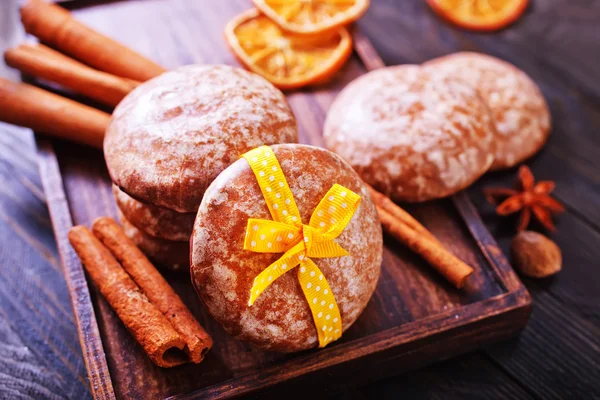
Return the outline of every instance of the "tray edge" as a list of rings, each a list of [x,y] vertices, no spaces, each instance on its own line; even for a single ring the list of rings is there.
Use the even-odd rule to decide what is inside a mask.
[[[388,362],[416,354],[413,346],[424,345],[433,345],[442,338],[447,341],[459,339],[461,335],[492,334],[489,338],[461,346],[451,354],[437,360],[446,359],[516,335],[527,323],[531,310],[531,303],[529,295],[525,289],[516,291],[502,294],[482,301],[470,304],[460,309],[460,314],[469,314],[468,318],[457,319],[457,310],[453,310],[408,323],[344,344],[310,353],[280,364],[257,371],[252,371],[215,385],[200,389],[184,394],[175,395],[167,398],[173,400],[209,398],[213,399],[227,399],[252,394],[282,385],[296,379],[312,377],[311,383],[317,383],[315,374],[321,373],[325,368],[328,372],[327,380],[333,377],[332,369],[339,368],[345,363],[353,363],[377,357],[381,352],[395,350],[394,356],[383,361]],[[429,364],[436,361],[430,361],[396,368],[393,373],[405,371]],[[427,322],[427,333],[413,327],[422,325]],[[487,309],[492,310],[488,314],[482,315]],[[488,325],[498,319],[498,324]],[[473,329],[474,325],[482,326],[478,329]],[[502,318],[510,314],[512,318]],[[436,329],[432,335],[431,328]],[[468,328],[468,332],[460,330]]]
[[[89,378],[90,388],[95,399],[116,399],[115,394],[85,274],[81,264],[64,238],[73,224],[57,158],[51,140],[35,135],[38,148],[37,157],[43,187],[47,197],[47,201],[52,223],[77,325],[78,334]],[[480,308],[483,303],[493,305],[504,302],[512,303],[496,309],[496,312],[483,316],[474,315],[455,324],[450,324],[432,335],[413,338],[413,340],[429,342],[441,335],[451,333],[464,326],[499,317],[508,313],[514,313],[520,317],[517,324],[508,324],[500,326],[508,328],[505,334],[485,343],[492,342],[518,333],[525,325],[531,311],[531,297],[508,263],[476,212],[467,194],[462,192],[451,198],[472,236],[485,256],[496,277],[508,292],[467,306],[460,310]],[[232,388],[232,383],[238,384],[251,379],[257,374],[265,374],[265,369],[260,373],[249,373],[215,385],[185,394],[169,397],[173,399],[189,399],[207,396],[211,398],[237,396],[250,393],[273,386],[272,382],[237,391]],[[412,322],[346,344],[359,347],[363,340],[376,338],[384,343],[382,348],[352,358],[353,363],[385,350],[396,348],[405,343],[398,339],[398,334],[405,330],[410,330]],[[369,70],[385,66],[369,40],[355,26],[353,34],[355,42],[355,50],[365,67]],[[450,312],[436,315],[425,319],[440,324],[449,317]],[[309,354],[288,363],[300,364],[308,358],[314,359],[314,354]],[[343,345],[328,349],[347,354],[348,347]],[[280,383],[305,375],[302,371],[277,382]],[[327,349],[319,353],[321,357],[331,357]],[[310,370],[309,373],[320,371],[323,367]],[[281,366],[269,367],[279,372]],[[466,348],[462,347],[456,354],[463,353]],[[472,346],[475,348],[480,347],[484,341]],[[330,367],[342,364],[334,361]],[[83,329],[84,324],[88,330]]]
[[[69,291],[71,303],[76,321],[77,332],[89,380],[90,389],[94,398],[100,400],[111,400],[116,398],[96,317],[83,267],[66,239],[68,231],[73,225],[70,209],[64,188],[60,168],[51,140],[36,136],[37,154],[37,160],[43,187],[66,283]]]

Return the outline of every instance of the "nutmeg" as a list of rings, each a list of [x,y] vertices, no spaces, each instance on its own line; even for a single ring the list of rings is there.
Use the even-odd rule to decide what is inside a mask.
[[[562,256],[559,247],[550,239],[539,233],[531,231],[523,231],[516,235],[511,244],[511,248],[512,258],[516,268],[524,275],[535,278],[543,278],[554,274],[561,270],[562,264]]]

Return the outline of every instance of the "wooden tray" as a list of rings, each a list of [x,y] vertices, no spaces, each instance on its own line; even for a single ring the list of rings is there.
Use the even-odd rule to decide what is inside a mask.
[[[375,294],[365,311],[339,342],[322,349],[287,355],[260,351],[229,337],[206,313],[189,281],[189,276],[167,275],[168,280],[215,340],[215,345],[203,363],[162,370],[152,364],[93,286],[88,286],[82,267],[67,241],[67,231],[74,224],[89,224],[98,216],[115,215],[115,206],[102,154],[98,151],[58,141],[52,142],[37,136],[40,170],[61,258],[76,318],[80,341],[93,394],[97,399],[127,398],[226,398],[260,392],[266,396],[318,388],[321,395],[345,385],[354,385],[444,359],[514,335],[526,324],[530,311],[530,297],[484,226],[467,195],[463,192],[450,199],[413,206],[407,208],[453,252],[476,269],[465,290],[456,291],[419,258],[386,236],[382,272]],[[232,2],[180,2],[162,1],[117,3],[74,10],[76,16],[91,25],[146,53],[169,67],[190,63],[235,63],[222,38],[222,30],[227,20],[249,6]],[[288,98],[299,122],[302,142],[322,145],[321,128],[327,110],[338,91],[348,82],[366,71],[383,65],[367,39],[355,32],[356,53],[334,82],[312,90],[289,93]]]

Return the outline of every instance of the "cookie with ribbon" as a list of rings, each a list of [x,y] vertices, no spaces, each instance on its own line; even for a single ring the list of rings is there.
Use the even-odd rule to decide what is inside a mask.
[[[207,190],[199,210],[192,237],[191,274],[196,290],[212,315],[231,335],[265,349],[288,352],[326,346],[338,339],[356,320],[367,304],[375,288],[380,272],[382,249],[381,229],[374,206],[364,185],[353,169],[338,156],[326,150],[306,145],[276,145],[260,147],[249,152],[219,175]]]

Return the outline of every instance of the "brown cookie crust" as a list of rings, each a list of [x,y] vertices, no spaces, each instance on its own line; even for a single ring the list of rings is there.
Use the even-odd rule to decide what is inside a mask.
[[[142,251],[149,259],[156,263],[158,268],[163,267],[176,271],[187,271],[190,260],[190,249],[189,242],[175,241],[170,241],[154,237],[147,234],[138,229],[126,219],[121,211],[117,209],[119,220],[125,233]]]
[[[247,304],[253,280],[264,269],[283,255],[256,253],[242,249],[248,218],[272,219],[255,177],[246,160],[241,159],[225,170],[209,187],[201,204],[192,237],[192,281],[199,295],[214,318],[232,335],[264,349],[287,352],[303,350],[317,346],[317,335],[311,313],[298,282],[296,269],[289,271],[275,281],[257,300],[251,308]],[[339,307],[344,331],[351,326],[366,306],[375,288],[379,276],[382,257],[382,233],[376,211],[365,185],[351,167],[338,156],[324,149],[303,145],[288,144],[271,146],[280,163],[298,206],[302,220],[306,224],[319,202],[335,182],[351,189],[362,197],[361,203],[350,223],[336,241],[351,254],[345,257],[313,259],[328,280]]]
[[[497,58],[478,53],[462,52],[438,58],[425,63],[424,67],[430,69],[435,74],[454,77],[463,80],[475,88],[491,110],[497,133],[495,138],[496,146],[495,160],[490,169],[494,170],[508,168],[517,165],[537,152],[547,140],[551,130],[551,118],[548,106],[540,90],[533,80],[522,71],[511,64]]]
[[[165,208],[139,202],[120,190],[113,184],[113,192],[117,205],[127,220],[138,229],[151,236],[158,238],[174,241],[182,241],[189,242],[192,231],[196,213],[181,213]]]
[[[366,182],[395,200],[417,202],[448,196],[467,187],[487,171],[493,161],[494,146],[493,141],[494,129],[488,109],[473,89],[465,83],[449,78],[438,78],[417,66],[405,65],[379,69],[364,75],[350,83],[337,97],[328,113],[324,129],[326,146],[340,155],[350,163]]]
[[[205,190],[215,177],[242,154],[255,147],[265,144],[297,142],[297,128],[295,118],[282,92],[260,76],[237,68],[223,65],[190,65],[161,75],[137,87],[115,108],[104,142],[105,159],[113,182],[123,191],[140,201],[168,208],[182,213],[196,212]]]

